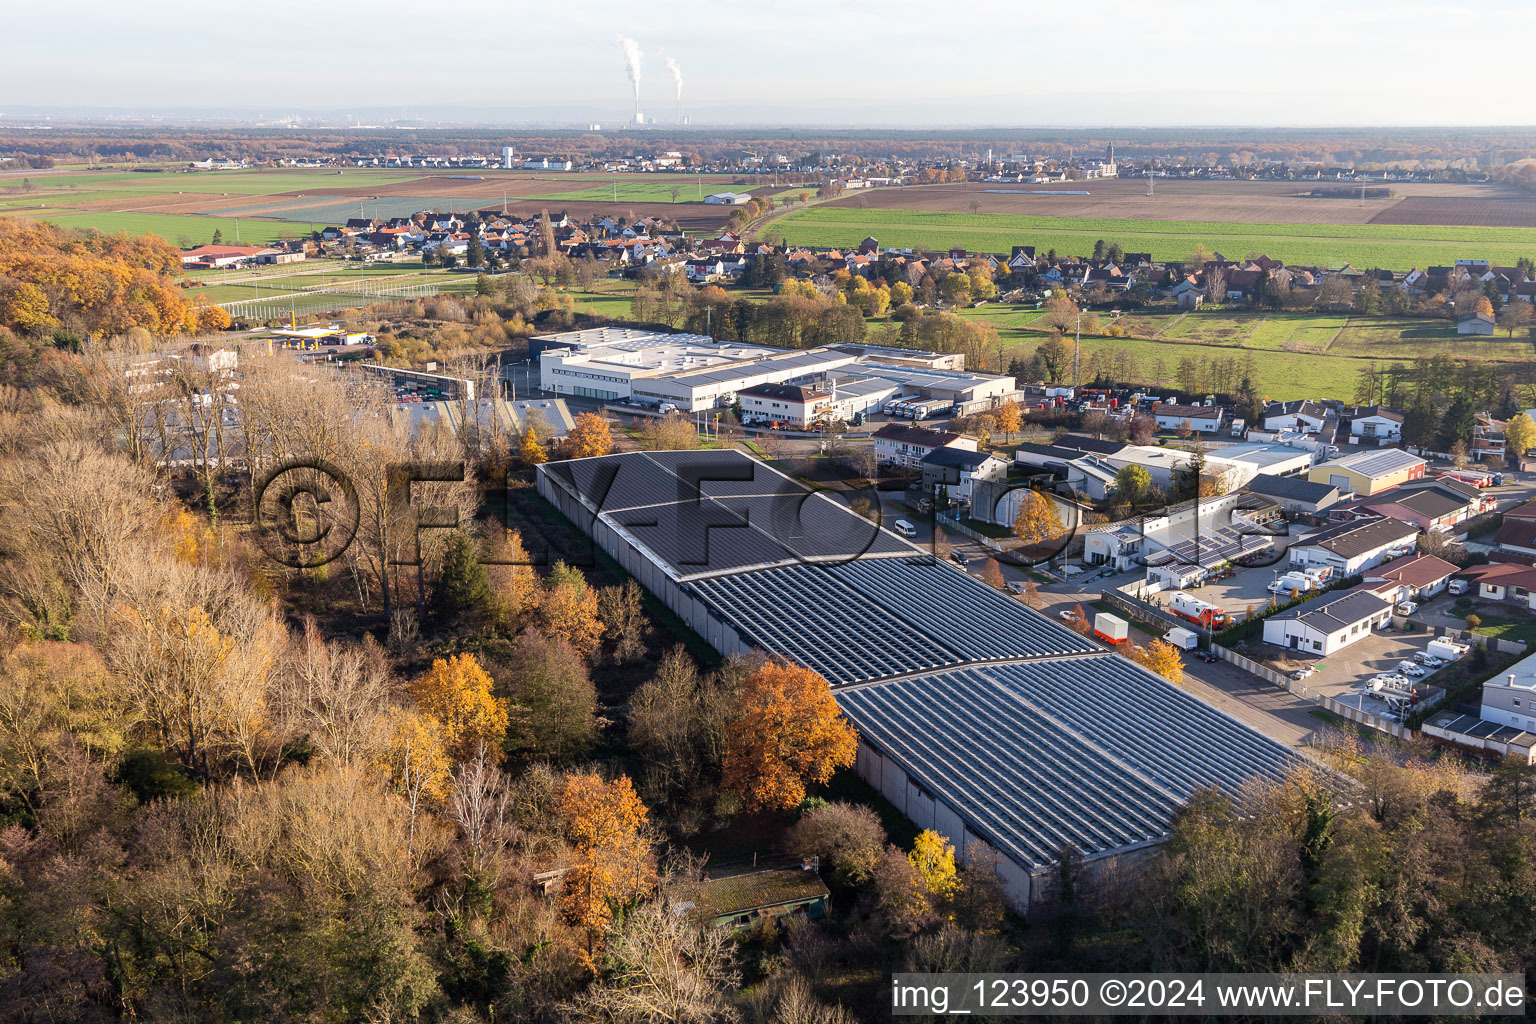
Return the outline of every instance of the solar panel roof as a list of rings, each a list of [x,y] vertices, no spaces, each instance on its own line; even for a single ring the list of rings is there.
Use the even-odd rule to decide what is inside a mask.
[[[573,492],[611,526],[623,532],[679,579],[757,566],[791,564],[807,561],[912,554],[919,549],[847,508],[844,498],[813,490],[740,451],[739,450],[635,452],[549,464],[540,468]]]
[[[1200,789],[1210,787],[1238,797],[1250,779],[1281,780],[1302,762],[1300,756],[1119,656],[1104,654],[946,670],[840,690],[836,697],[848,718],[877,750],[896,759],[913,779],[960,813],[970,828],[1016,860],[1041,868],[1052,863],[1068,843],[1086,856],[1165,837],[1175,811]]]
[[[1101,651],[1100,646],[959,571],[922,557],[913,559],[874,558],[835,564],[800,564],[693,580],[690,588],[749,643],[814,668],[836,686],[964,663]]]

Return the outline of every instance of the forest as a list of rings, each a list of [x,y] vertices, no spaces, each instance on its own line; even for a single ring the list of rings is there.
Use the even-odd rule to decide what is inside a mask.
[[[100,232],[73,230],[19,218],[2,218],[0,226],[0,343],[21,335],[49,335],[76,346],[88,333],[122,334],[136,329],[154,337],[228,328],[229,314],[214,304],[190,302],[174,277],[182,268],[178,249],[154,235],[104,234]]]

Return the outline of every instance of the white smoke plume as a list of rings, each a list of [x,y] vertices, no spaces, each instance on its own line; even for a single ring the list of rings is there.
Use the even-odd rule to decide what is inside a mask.
[[[672,76],[674,82],[677,99],[680,101],[683,87],[683,75],[678,61],[674,58],[669,56],[666,59],[665,63]]]
[[[636,107],[638,111],[642,63],[642,52],[638,43],[634,40],[621,34],[617,39],[617,43],[624,52],[626,61],[626,71],[633,87]]]

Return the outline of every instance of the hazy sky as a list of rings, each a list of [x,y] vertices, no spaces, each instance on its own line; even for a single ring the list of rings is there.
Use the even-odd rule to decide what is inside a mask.
[[[245,109],[269,114],[312,111],[489,110],[508,120],[619,121],[633,110],[618,35],[633,37],[642,48],[641,102],[645,113],[669,120],[676,106],[665,57],[675,57],[684,73],[683,109],[698,122],[951,125],[1531,124],[1527,50],[1536,33],[1536,5],[1526,0],[1483,0],[1467,5],[1386,0],[1292,0],[1278,5],[1210,0],[1099,0],[1089,3],[791,0],[762,4],[731,0],[575,0],[535,3],[482,0],[266,0],[256,5],[183,0],[61,0],[51,3],[0,0],[10,47],[0,67],[0,113],[26,108]]]

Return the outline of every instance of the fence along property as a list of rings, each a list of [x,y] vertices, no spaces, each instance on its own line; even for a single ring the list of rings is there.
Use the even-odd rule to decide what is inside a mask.
[[[277,317],[299,308],[305,310],[335,308],[339,303],[326,301],[329,296],[364,298],[371,302],[433,297],[443,292],[448,282],[396,282],[385,279],[369,279],[316,286],[282,294],[220,303],[231,315],[265,318]]]
[[[1416,730],[1347,705],[1313,690],[1297,680],[1211,641],[1210,633],[1188,620],[1172,616],[1158,607],[1115,590],[1105,590],[1101,597],[1106,603],[1144,621],[1193,629],[1204,636],[1208,647],[1218,658],[1289,692],[1342,718],[1377,730],[1400,739],[1412,738]]]

